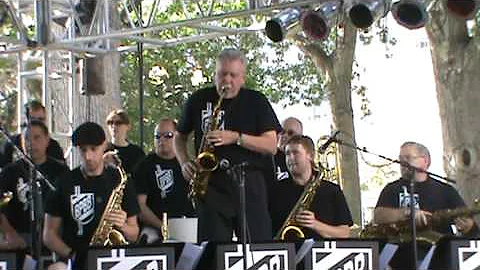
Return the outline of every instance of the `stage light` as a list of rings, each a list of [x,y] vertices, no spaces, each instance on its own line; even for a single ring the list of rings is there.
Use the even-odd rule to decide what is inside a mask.
[[[336,15],[338,14],[338,10],[341,6],[339,2],[335,1],[329,1],[322,3],[314,12],[313,10],[305,12],[302,16],[301,22],[302,24],[302,28],[306,36],[312,39],[317,40],[321,40],[327,38],[333,23],[336,19]]]
[[[267,36],[274,42],[279,42],[285,39],[288,33],[294,29],[299,23],[302,13],[302,8],[288,8],[273,17],[273,18],[266,22],[265,31]]]
[[[409,29],[415,29],[423,27],[426,24],[428,16],[426,11],[425,0],[402,0],[393,4],[391,10],[393,16],[396,21],[401,25]]]
[[[391,4],[391,0],[358,0],[353,2],[348,11],[348,15],[353,25],[358,28],[364,29],[370,27],[374,22],[380,18],[385,16],[389,12]]]
[[[477,12],[480,5],[480,2],[477,0],[447,0],[447,9],[453,14],[461,18],[466,19],[472,19]]]

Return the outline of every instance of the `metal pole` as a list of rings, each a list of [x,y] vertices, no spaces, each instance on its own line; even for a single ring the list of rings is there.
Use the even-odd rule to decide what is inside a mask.
[[[144,116],[144,85],[143,81],[144,73],[144,57],[143,52],[144,54],[143,42],[138,40],[137,44],[138,54],[137,52],[138,67],[139,99],[139,125],[140,143],[140,147],[144,150],[144,120],[143,122]],[[139,10],[138,19],[138,24],[140,28],[144,28],[142,16],[142,1],[138,1],[138,12]],[[144,34],[139,34],[142,36]]]

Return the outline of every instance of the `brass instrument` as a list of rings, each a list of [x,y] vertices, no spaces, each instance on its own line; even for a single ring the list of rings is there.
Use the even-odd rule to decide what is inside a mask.
[[[212,113],[207,120],[196,159],[195,163],[197,170],[192,180],[190,181],[189,198],[195,203],[204,197],[207,191],[208,181],[212,172],[218,168],[219,162],[214,153],[214,149],[213,145],[209,144],[206,139],[206,134],[210,131],[218,129],[221,104],[222,104],[226,91],[231,85],[224,85],[221,90],[221,93],[218,100],[213,109]]]
[[[296,215],[301,211],[309,209],[310,205],[311,204],[316,193],[317,188],[319,187],[324,176],[325,171],[319,171],[315,177],[312,176],[312,178],[305,187],[303,192],[298,200],[290,212],[285,221],[277,233],[274,239],[287,240],[293,240],[303,238],[305,238],[304,232],[302,230],[298,225],[295,220]]]
[[[338,145],[336,142],[329,144],[325,151],[322,153],[319,151],[316,152],[315,160],[317,165],[318,164],[324,169],[325,173],[324,177],[330,181],[335,182],[341,186],[343,185],[342,177],[342,173],[340,165],[340,155]],[[318,139],[317,144],[319,146],[323,145],[331,136],[323,136]]]
[[[431,229],[437,225],[448,223],[458,217],[467,216],[472,216],[480,213],[480,204],[477,200],[472,208],[464,207],[453,209],[446,209],[433,212],[431,217],[429,217],[427,226],[421,227],[417,226],[417,240],[426,242],[434,245],[443,235]],[[360,238],[385,238],[395,242],[403,243],[411,241],[411,233],[410,220],[403,220],[395,223],[375,224],[368,224],[360,233]]]
[[[13,193],[9,191],[8,192],[4,192],[0,198],[0,209],[7,205],[11,200],[13,197]]]
[[[168,229],[168,220],[167,213],[165,212],[163,212],[162,223],[161,229],[162,241],[165,242],[167,241],[169,236]]]
[[[120,182],[117,186],[112,192],[106,205],[98,226],[93,234],[89,244],[91,246],[98,246],[125,245],[129,243],[127,241],[121,232],[114,228],[114,224],[106,219],[107,214],[113,211],[117,211],[121,209],[121,205],[128,178],[127,174],[121,165],[121,162],[116,152],[114,156],[118,163],[116,168],[120,174],[121,178]]]

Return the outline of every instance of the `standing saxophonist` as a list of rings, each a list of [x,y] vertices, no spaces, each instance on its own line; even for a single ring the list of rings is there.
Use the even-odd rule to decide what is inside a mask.
[[[246,171],[246,203],[247,231],[251,241],[258,241],[271,239],[271,222],[267,207],[266,188],[261,166],[266,154],[276,154],[276,132],[280,130],[280,124],[271,106],[265,96],[258,92],[243,87],[245,81],[246,65],[246,59],[242,52],[234,49],[225,49],[218,55],[216,62],[215,87],[205,88],[194,93],[187,101],[184,107],[175,138],[175,148],[177,157],[182,169],[182,173],[187,181],[192,181],[200,170],[198,162],[192,160],[188,157],[186,145],[189,133],[194,132],[196,150],[200,149],[201,141],[205,140],[208,145],[213,146],[213,152],[218,161],[227,160],[230,166],[247,162]],[[225,169],[220,166],[209,175],[206,194],[198,201],[196,206],[199,218],[199,240],[222,241],[231,241],[233,230],[240,236],[240,209],[238,191],[238,183],[234,183]],[[212,130],[205,129],[206,122],[216,106],[221,95],[223,96],[218,117],[217,129]]]
[[[72,134],[72,143],[79,151],[81,158],[81,165],[63,176],[57,185],[56,190],[48,200],[45,211],[44,239],[45,245],[59,257],[64,262],[72,258],[74,269],[86,269],[86,256],[91,238],[97,228],[105,207],[113,191],[122,178],[116,169],[105,165],[103,159],[103,154],[106,147],[105,133],[102,127],[96,123],[86,122],[78,127]],[[131,184],[127,184],[120,210],[107,213],[105,219],[112,223],[116,229],[122,233],[127,241],[134,242],[137,238],[139,230],[136,216],[139,210],[134,191],[130,188]]]
[[[280,235],[279,231],[286,220],[291,211],[297,203],[306,186],[313,180],[317,180],[317,174],[322,172],[316,172],[313,167],[315,154],[314,143],[310,137],[301,135],[295,135],[287,141],[285,148],[286,160],[287,167],[290,173],[290,177],[274,186],[270,198],[269,206],[271,211],[273,232],[274,235]],[[313,199],[307,209],[301,209],[297,212],[292,214],[293,223],[302,230],[305,238],[313,238],[317,239],[326,238],[340,238],[349,237],[350,231],[350,226],[353,225],[351,214],[342,191],[338,185],[325,179],[319,179],[321,182],[315,191],[312,192]]]

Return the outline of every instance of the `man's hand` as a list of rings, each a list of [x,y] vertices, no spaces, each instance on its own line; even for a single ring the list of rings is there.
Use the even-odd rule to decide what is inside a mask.
[[[454,220],[454,221],[457,228],[462,234],[466,234],[467,233],[473,228],[474,224],[474,222],[472,218],[468,217],[459,217]]]
[[[4,242],[6,245],[6,249],[12,250],[15,249],[23,249],[27,246],[23,238],[15,231],[10,231],[12,232],[5,232],[4,235]]]
[[[192,181],[197,170],[196,165],[193,161],[185,161],[187,162],[183,162],[181,165],[182,174],[184,178],[187,182],[188,182]]]
[[[300,226],[312,229],[314,228],[315,224],[317,221],[315,218],[315,217],[314,213],[308,210],[302,210],[304,211],[300,211],[295,217],[295,220]]]
[[[228,130],[216,130],[208,132],[206,136],[207,142],[215,146],[218,146],[235,144],[239,138],[239,132]]]
[[[117,228],[121,229],[126,225],[127,219],[127,214],[126,212],[122,210],[117,210],[119,211],[114,211],[107,213],[106,218],[105,216],[106,220],[107,220],[113,223]]]
[[[432,213],[427,211],[417,209],[415,212],[415,221],[417,226],[420,227],[425,227],[428,225],[432,215]]]

